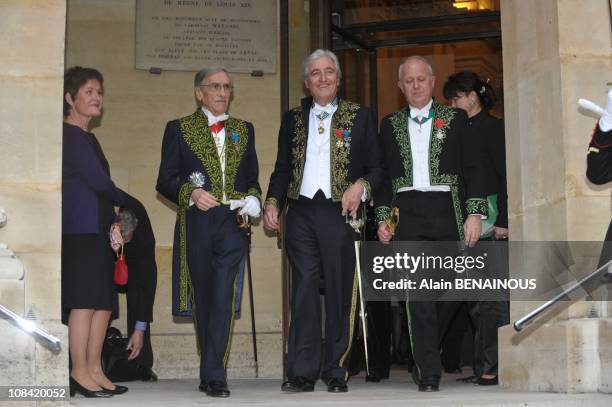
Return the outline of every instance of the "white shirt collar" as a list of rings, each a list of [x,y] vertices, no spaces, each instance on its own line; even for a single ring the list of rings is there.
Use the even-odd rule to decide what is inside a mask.
[[[429,113],[433,103],[433,99],[430,99],[430,100],[423,108],[419,109],[415,107],[409,105],[410,111],[410,117],[419,117],[417,116],[428,117]]]
[[[218,116],[214,116],[209,110],[202,106],[201,109],[203,113],[207,116],[209,126],[214,124],[220,121],[224,121],[228,119],[229,115],[226,113],[224,113]]]

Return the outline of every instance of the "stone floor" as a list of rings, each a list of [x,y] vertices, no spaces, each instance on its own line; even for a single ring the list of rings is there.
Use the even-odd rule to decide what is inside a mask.
[[[71,399],[71,406],[162,406],[167,407],[205,405],[231,406],[314,407],[351,407],[355,406],[382,407],[485,406],[506,407],[543,406],[604,407],[612,407],[612,395],[602,394],[564,394],[542,393],[522,393],[505,390],[497,386],[482,387],[454,382],[459,375],[447,375],[444,379],[439,393],[419,393],[407,375],[393,374],[392,379],[376,383],[365,382],[363,377],[352,378],[349,384],[349,393],[333,394],[327,392],[325,386],[319,381],[314,393],[290,394],[280,392],[280,380],[262,379],[235,379],[228,382],[232,393],[230,399],[216,399],[208,397],[197,391],[198,380],[161,380],[156,383],[130,382],[125,384],[130,387],[129,393],[106,400],[93,400],[80,397]]]

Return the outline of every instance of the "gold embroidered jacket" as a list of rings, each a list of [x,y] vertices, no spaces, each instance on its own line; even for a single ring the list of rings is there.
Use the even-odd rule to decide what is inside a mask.
[[[340,202],[343,194],[350,185],[358,180],[364,184],[369,196],[379,187],[383,174],[380,148],[376,130],[376,124],[368,108],[340,99],[337,109],[332,118],[330,140],[330,160],[332,201]],[[287,198],[298,199],[304,171],[308,138],[309,120],[312,97],[303,99],[300,107],[295,108],[285,113],[279,130],[277,159],[270,180],[266,202],[276,205],[280,212]]]
[[[463,111],[451,108],[434,100],[432,107],[434,114],[432,120],[429,150],[429,171],[431,185],[445,185],[450,187],[459,235],[463,239],[463,221],[468,214],[487,215],[488,210],[485,192],[485,176],[482,164],[481,150],[479,139],[467,137],[467,115]],[[408,131],[409,109],[402,109],[383,118],[380,131],[385,163],[387,167],[386,177],[374,200],[376,206],[375,210],[377,221],[383,221],[389,218],[394,199],[398,189],[413,186],[413,173],[411,147]]]
[[[173,313],[178,314],[187,311],[190,286],[186,252],[186,226],[188,205],[191,192],[197,187],[190,183],[189,176],[196,171],[204,175],[205,182],[203,188],[211,193],[221,201],[223,194],[223,184],[220,160],[208,123],[206,115],[199,108],[194,114],[167,123],[162,144],[162,155],[156,187],[158,192],[177,205],[177,227],[175,231],[174,243],[173,280],[178,282],[178,305],[173,301]],[[261,202],[261,191],[258,181],[258,163],[255,148],[254,129],[251,123],[230,116],[225,123],[225,190],[227,199],[242,199],[248,195],[256,196]]]

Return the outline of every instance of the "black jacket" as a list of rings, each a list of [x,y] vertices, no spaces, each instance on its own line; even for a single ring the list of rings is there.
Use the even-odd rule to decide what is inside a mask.
[[[369,108],[340,99],[338,107],[332,118],[330,139],[331,179],[332,201],[337,202],[341,201],[344,191],[354,182],[361,180],[366,186],[369,196],[378,188],[383,177],[382,158],[376,131],[376,124]],[[276,205],[281,211],[287,198],[298,199],[305,165],[308,136],[310,109],[313,102],[312,97],[302,99],[301,106],[284,113],[279,133],[277,158],[268,189],[266,202]]]
[[[450,187],[458,224],[462,224],[468,214],[487,215],[488,210],[486,201],[485,182],[482,160],[481,147],[478,139],[469,137],[468,130],[467,116],[464,111],[448,107],[434,100],[432,106],[434,110],[429,155],[430,185],[445,185]],[[412,156],[408,131],[409,107],[382,118],[380,131],[385,163],[387,167],[386,177],[379,191],[375,196],[376,215],[377,221],[384,221],[389,217],[395,196],[400,188],[413,186]],[[463,237],[463,231],[461,227],[458,234]]]
[[[498,194],[497,198],[498,214],[495,222],[495,226],[504,228],[508,227],[507,187],[506,174],[506,165],[505,142],[504,124],[502,120],[492,116],[487,112],[483,110],[469,120],[469,124],[468,137],[474,137],[479,138],[483,150],[483,163],[485,174],[486,190],[486,195]]]
[[[135,198],[124,192],[125,198],[124,207],[131,210],[138,219],[138,224],[134,232],[132,240],[124,246],[124,252],[126,263],[128,267],[128,277],[127,294],[130,305],[128,310],[130,319],[147,322],[153,321],[153,306],[155,297],[157,280],[157,269],[155,257],[155,239],[148,215],[142,203]]]

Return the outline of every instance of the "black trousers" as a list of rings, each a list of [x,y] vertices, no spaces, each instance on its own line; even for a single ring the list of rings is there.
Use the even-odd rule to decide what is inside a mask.
[[[429,192],[410,191],[398,193],[395,203],[400,209],[400,221],[394,237],[395,241],[459,241],[459,234],[451,194],[446,192]],[[410,339],[417,377],[421,378],[435,376],[440,378],[442,369],[439,351],[439,344],[447,325],[439,328],[438,315],[439,310],[442,314],[453,314],[459,304],[452,302],[439,303],[424,301],[412,301],[409,296],[406,305]]]
[[[200,356],[200,380],[205,382],[214,381],[226,381],[226,365],[229,354],[231,333],[234,317],[234,306],[236,291],[236,278],[239,265],[244,255],[246,242],[243,234],[238,227],[235,212],[229,210],[229,206],[220,206],[204,212],[193,208],[188,211],[187,226],[187,257],[193,292],[194,318]]]
[[[320,377],[326,381],[332,378],[348,379],[347,369],[348,359],[353,332],[355,315],[358,311],[356,302],[358,290],[355,268],[354,230],[345,223],[345,218],[341,214],[341,204],[330,202],[320,191],[312,200],[301,196],[299,200],[290,200],[287,215],[285,237],[287,254],[291,265],[292,277],[291,319],[288,346],[287,372],[289,377],[302,376],[314,381]],[[321,314],[319,284],[322,277],[323,282],[325,315],[325,340],[324,361],[321,365]]]

